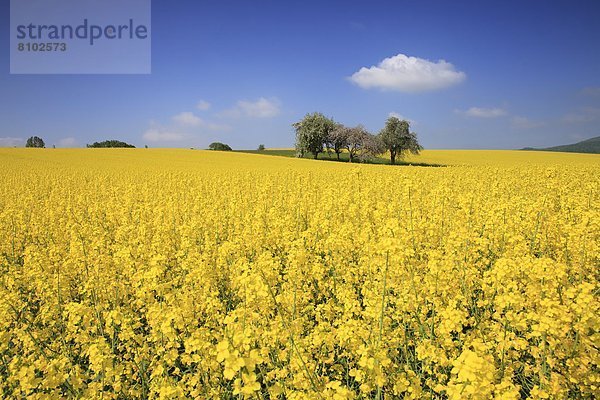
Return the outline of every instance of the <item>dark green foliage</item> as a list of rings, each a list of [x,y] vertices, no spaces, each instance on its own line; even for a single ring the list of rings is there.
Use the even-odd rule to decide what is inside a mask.
[[[31,136],[33,137],[28,138],[25,147],[34,148],[45,148],[45,144],[43,140],[40,138],[36,136]]]
[[[260,144],[257,149],[257,151],[263,151],[265,150],[265,146],[264,144]]]
[[[396,117],[390,117],[386,122],[385,126],[380,132],[379,136],[385,147],[390,153],[390,163],[395,165],[396,157],[401,158],[405,154],[409,152],[418,155],[422,147],[417,140],[416,133],[410,131],[410,127],[409,122],[405,120],[401,120]]]
[[[219,142],[212,142],[208,147],[209,150],[226,151],[231,151],[232,149],[229,145]]]
[[[121,141],[115,140],[105,140],[107,141],[98,142],[94,142],[94,143],[90,145],[89,143],[87,146],[89,148],[135,148],[135,146],[129,144]]]

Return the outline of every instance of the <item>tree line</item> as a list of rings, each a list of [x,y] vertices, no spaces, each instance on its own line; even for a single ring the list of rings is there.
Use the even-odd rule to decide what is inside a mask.
[[[319,154],[324,152],[335,153],[339,161],[341,152],[348,152],[349,162],[366,162],[389,151],[391,164],[395,164],[397,159],[401,159],[407,153],[418,154],[423,148],[418,142],[416,133],[410,131],[410,123],[393,116],[388,118],[383,129],[377,134],[370,133],[361,125],[353,127],[348,127],[329,118],[318,112],[308,114],[300,121],[293,124],[296,134],[296,155],[303,158],[305,154],[311,153],[316,160]]]
[[[136,147],[123,141],[115,140],[104,140],[106,141],[96,142],[86,145],[87,148],[134,148]],[[45,143],[43,139],[37,136],[32,136],[27,139],[25,147],[30,148],[45,148]]]
[[[106,141],[99,142],[95,142],[91,144],[87,144],[86,147],[89,148],[135,148],[135,146],[122,141],[116,140],[104,140]]]

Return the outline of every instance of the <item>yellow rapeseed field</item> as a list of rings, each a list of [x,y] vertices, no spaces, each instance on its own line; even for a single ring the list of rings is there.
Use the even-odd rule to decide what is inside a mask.
[[[497,151],[427,151],[415,160],[448,164],[440,168],[350,164],[259,155],[185,150],[135,149],[0,149],[0,397],[8,398],[57,399],[61,398],[338,399],[485,399],[596,398],[600,392],[599,276],[600,264],[600,155]]]

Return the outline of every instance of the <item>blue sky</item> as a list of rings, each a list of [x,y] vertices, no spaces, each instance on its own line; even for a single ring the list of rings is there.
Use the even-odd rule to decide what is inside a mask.
[[[217,140],[238,148],[255,148],[262,143],[269,147],[291,147],[295,138],[291,124],[308,112],[319,111],[346,125],[364,124],[371,132],[377,132],[391,113],[407,118],[425,148],[513,148],[564,144],[600,135],[600,1],[521,1],[300,1],[152,1],[152,73],[148,75],[10,75],[9,70],[9,1],[2,1],[0,16],[0,146],[23,145],[27,136],[40,135],[48,145],[71,147],[106,139],[121,139],[137,146],[202,148]]]

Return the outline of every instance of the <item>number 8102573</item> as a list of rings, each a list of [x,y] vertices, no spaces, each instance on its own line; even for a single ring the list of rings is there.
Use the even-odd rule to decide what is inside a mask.
[[[67,51],[67,43],[54,43],[50,42],[46,43],[32,43],[28,42],[26,43],[18,43],[17,47],[18,51],[40,52],[59,51]]]

